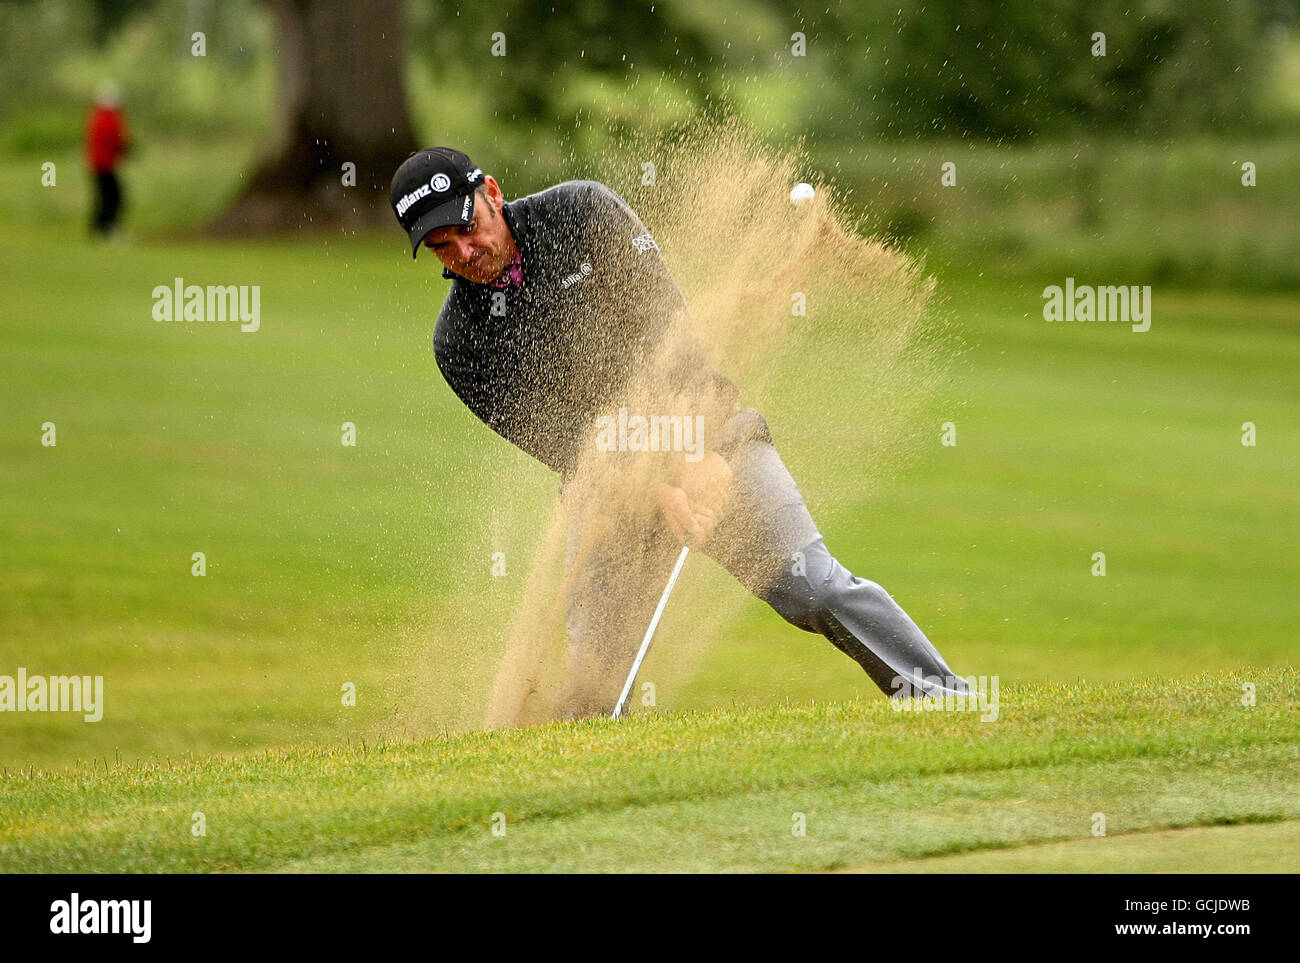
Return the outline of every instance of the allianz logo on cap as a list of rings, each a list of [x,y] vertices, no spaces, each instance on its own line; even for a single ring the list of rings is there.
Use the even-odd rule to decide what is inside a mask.
[[[395,208],[401,218],[406,213],[416,201],[427,197],[435,191],[439,194],[444,194],[451,189],[451,178],[439,170],[425,185],[421,185],[398,201]],[[475,168],[465,175],[465,181],[472,183],[485,174],[480,168]],[[468,217],[469,211],[468,203],[461,217]]]
[[[396,210],[399,217],[405,214],[415,202],[430,195],[430,185],[423,185],[416,190],[403,196],[398,201],[396,205]]]
[[[402,217],[418,200],[430,196],[431,192],[444,193],[450,189],[452,185],[450,177],[446,173],[438,172],[432,177],[427,185],[423,185],[399,199],[396,205],[397,214]],[[466,179],[471,185],[483,175],[481,169],[476,168],[466,175]],[[462,214],[462,218],[468,216],[468,202]]]

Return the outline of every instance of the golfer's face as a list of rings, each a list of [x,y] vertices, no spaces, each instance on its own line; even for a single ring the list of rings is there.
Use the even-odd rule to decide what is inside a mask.
[[[424,245],[433,252],[448,270],[477,283],[487,283],[497,279],[509,262],[507,228],[503,219],[495,209],[489,198],[477,197],[475,205],[474,219],[464,226],[441,228],[433,232],[424,239]]]

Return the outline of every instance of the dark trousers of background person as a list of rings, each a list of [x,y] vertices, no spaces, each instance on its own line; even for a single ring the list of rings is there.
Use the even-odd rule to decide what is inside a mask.
[[[107,237],[115,230],[122,205],[122,196],[120,184],[115,173],[111,171],[95,172],[96,199],[91,228],[94,235]]]

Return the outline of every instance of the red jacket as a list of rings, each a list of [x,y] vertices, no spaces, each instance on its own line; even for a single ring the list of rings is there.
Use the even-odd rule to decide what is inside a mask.
[[[112,171],[121,157],[126,151],[128,143],[125,120],[119,108],[94,107],[88,118],[86,128],[85,154],[88,165],[94,173]]]

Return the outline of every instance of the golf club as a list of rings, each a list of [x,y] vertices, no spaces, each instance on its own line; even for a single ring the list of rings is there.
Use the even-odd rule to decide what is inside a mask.
[[[689,544],[684,544],[651,620],[611,718],[617,719],[623,715],[630,692],[639,669],[647,653],[656,629],[677,579],[683,567],[690,549]]]

